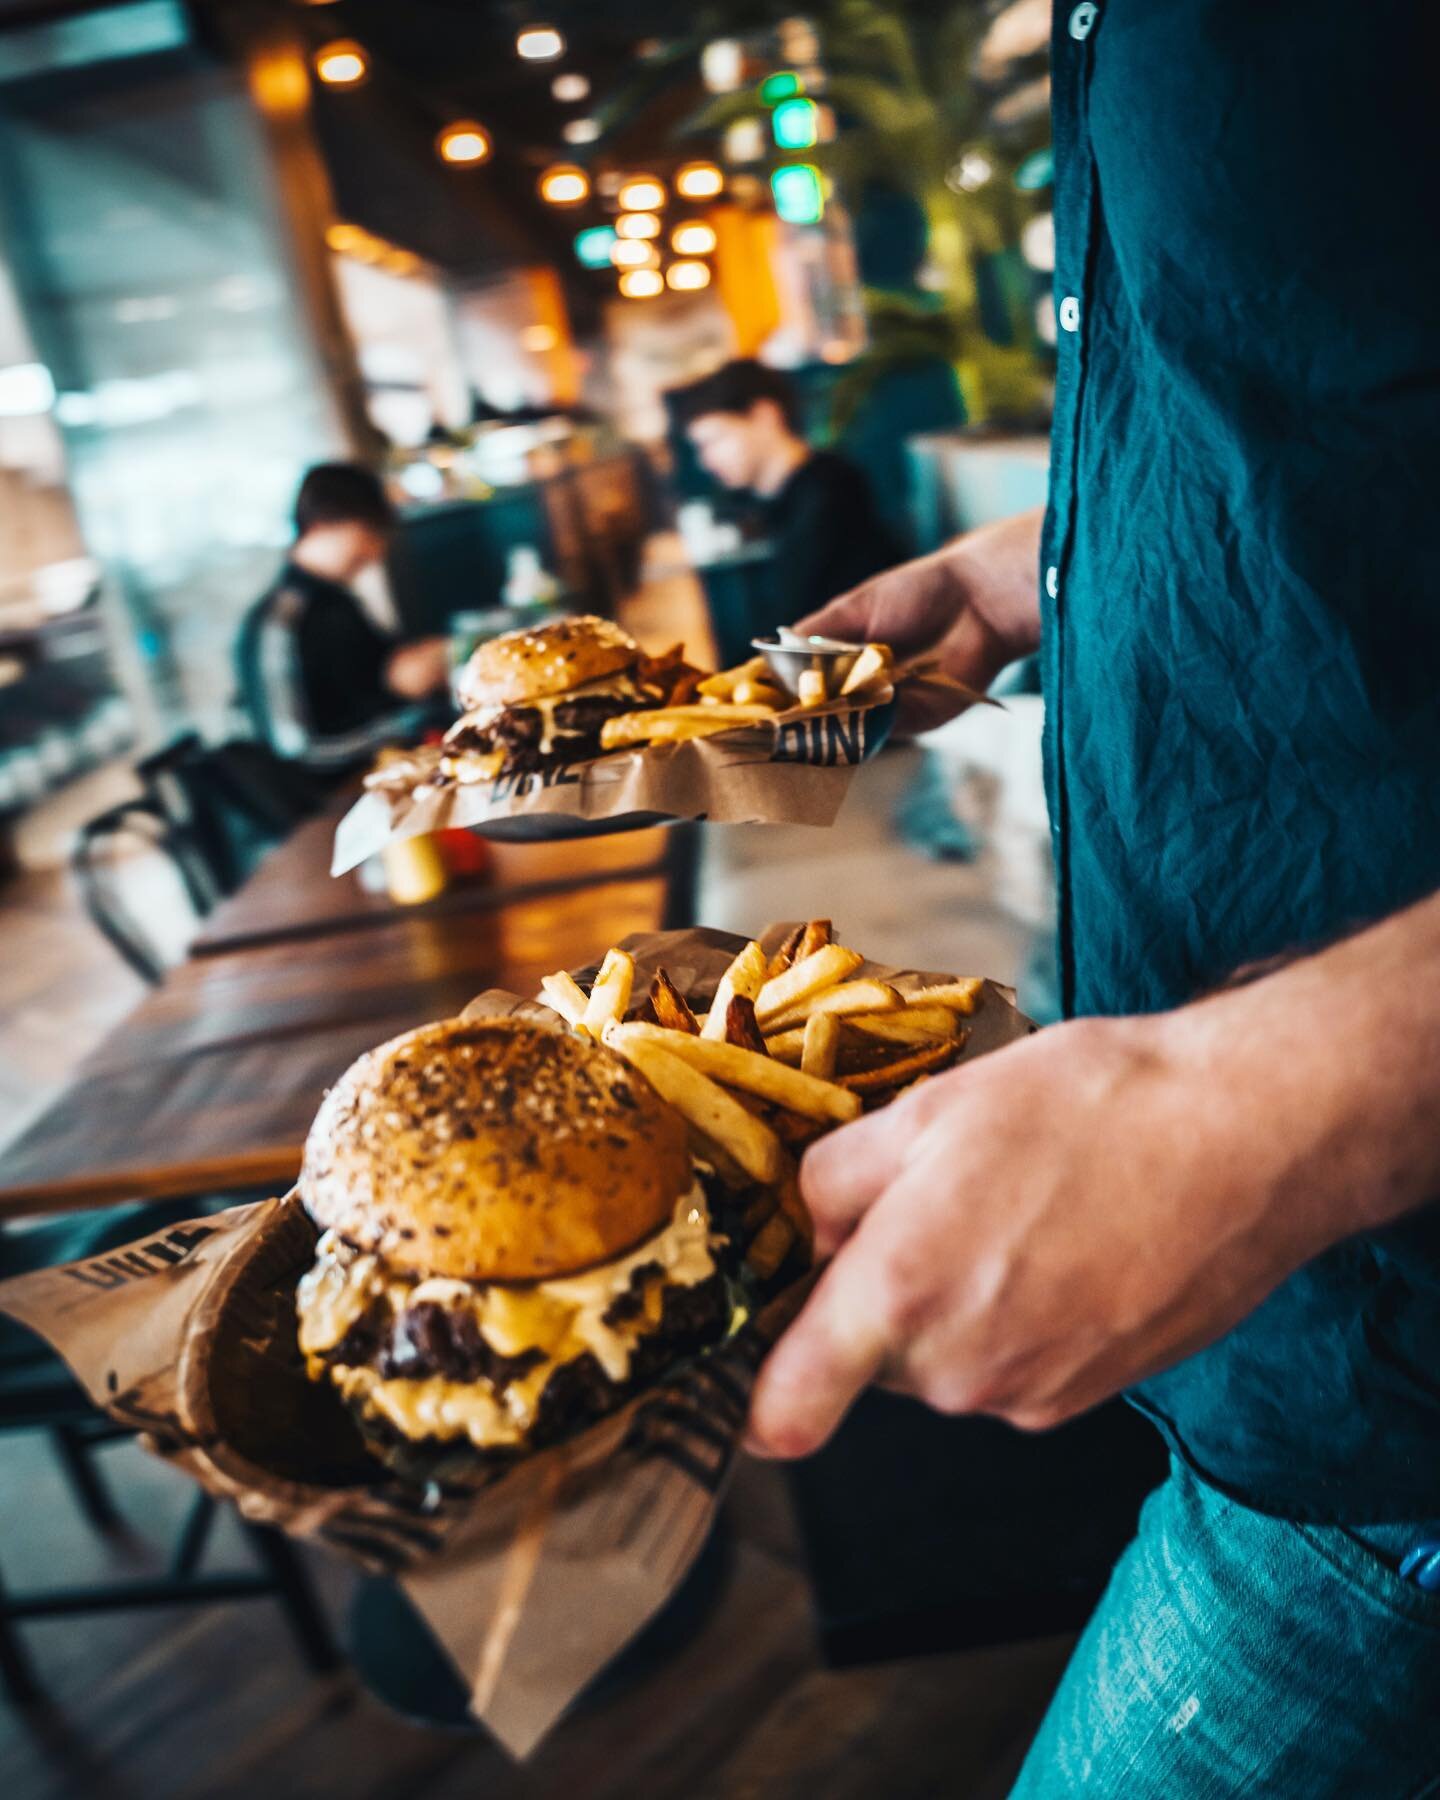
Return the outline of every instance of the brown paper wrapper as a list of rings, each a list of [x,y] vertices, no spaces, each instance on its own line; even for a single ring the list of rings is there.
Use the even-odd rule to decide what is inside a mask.
[[[432,788],[427,785],[372,788],[363,795],[337,828],[331,873],[338,875],[356,866],[393,841],[449,828],[528,828],[533,835],[543,835],[548,823],[558,836],[580,824],[610,821],[613,827],[700,818],[723,823],[764,822],[826,826],[833,823],[858,765],[883,744],[893,715],[893,694],[884,690],[862,707],[844,700],[726,731],[713,737],[630,750],[529,775],[503,776],[490,783]],[[412,760],[420,769],[439,756],[421,751]]]
[[[676,1590],[713,1526],[760,1361],[804,1299],[799,1281],[723,1345],[689,1363],[575,1439],[526,1459],[479,1489],[416,1488],[374,1462],[332,1390],[307,1380],[296,1342],[294,1287],[312,1258],[317,1232],[293,1194],[176,1226],[120,1250],[0,1283],[0,1308],[47,1338],[97,1405],[211,1493],[234,1501],[246,1517],[324,1544],[362,1566],[394,1574],[471,1689],[473,1713],[515,1757],[528,1755],[574,1699]],[[661,963],[691,1001],[705,1003],[743,939],[709,929],[632,936],[639,997]],[[961,1061],[1033,1031],[1005,988],[986,983]],[[541,1011],[537,1003],[492,990],[470,1004],[466,1017]],[[948,977],[867,965],[864,971],[908,987]],[[788,926],[764,934],[772,949]]]

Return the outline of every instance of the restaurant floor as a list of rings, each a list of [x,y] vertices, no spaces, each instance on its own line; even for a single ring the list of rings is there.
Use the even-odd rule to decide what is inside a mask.
[[[376,1800],[630,1796],[706,1800],[1003,1795],[1065,1658],[1068,1638],[828,1671],[819,1655],[800,1549],[783,1478],[775,1468],[742,1460],[726,1511],[736,1550],[729,1584],[700,1631],[657,1672],[570,1717],[523,1769],[482,1738],[421,1729],[389,1713],[351,1673],[316,1679],[301,1664],[279,1610],[271,1601],[39,1621],[24,1636],[51,1704],[27,1716],[0,1702],[0,1792],[17,1800],[198,1800],[202,1796]],[[696,912],[704,923],[750,932],[771,919],[831,915],[844,939],[889,962],[1017,980],[1034,948],[1034,933],[1010,906],[1009,879],[992,848],[970,862],[938,861],[903,841],[894,821],[923,766],[921,751],[905,749],[863,770],[833,831],[746,827],[708,832]],[[137,984],[93,935],[57,877],[37,873],[0,891],[0,1138],[61,1081],[68,1067],[133,1001]],[[162,1569],[190,1494],[184,1479],[123,1441],[100,1453],[129,1529],[106,1538],[81,1521],[43,1437],[17,1432],[0,1441],[0,1561],[14,1586],[126,1577]],[[309,1559],[336,1628],[342,1629],[351,1576],[328,1558]],[[227,1518],[207,1555],[207,1567],[244,1566],[248,1550]]]

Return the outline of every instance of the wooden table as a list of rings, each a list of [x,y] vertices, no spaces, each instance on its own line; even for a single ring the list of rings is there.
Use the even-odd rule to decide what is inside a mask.
[[[435,917],[487,911],[521,899],[614,877],[618,872],[657,871],[666,859],[669,835],[663,827],[567,842],[490,845],[491,865],[481,878],[458,878],[433,901],[400,910],[386,893],[365,890],[355,870],[334,878],[329,873],[335,826],[357,797],[359,789],[348,789],[271,852],[246,884],[208,916],[190,946],[190,956],[202,958],[271,943],[307,940],[317,936],[387,925],[400,916]]]
[[[190,1196],[267,1185],[279,1192],[294,1179],[306,1130],[324,1090],[359,1053],[412,1026],[457,1012],[478,992],[495,985],[528,995],[551,969],[580,965],[629,932],[659,928],[666,915],[666,873],[639,873],[509,900],[497,909],[372,919],[362,935],[345,928],[301,943],[277,942],[200,958],[180,967],[86,1059],[71,1087],[0,1159],[0,1218],[140,1197]]]

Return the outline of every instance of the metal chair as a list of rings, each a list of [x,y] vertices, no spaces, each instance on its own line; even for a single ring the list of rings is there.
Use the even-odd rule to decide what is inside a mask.
[[[160,951],[126,906],[116,875],[115,848],[125,839],[165,856],[176,872],[182,889],[198,918],[208,913],[223,895],[216,874],[193,839],[173,825],[154,800],[143,796],[114,806],[81,827],[71,851],[71,870],[87,915],[131,969],[152,986],[162,982],[165,964]]]
[[[0,1687],[17,1706],[42,1705],[45,1692],[17,1628],[34,1619],[130,1608],[268,1598],[280,1603],[304,1659],[317,1673],[337,1668],[341,1659],[299,1554],[281,1532],[242,1520],[242,1529],[259,1567],[239,1572],[206,1573],[200,1566],[218,1508],[215,1499],[199,1492],[176,1539],[164,1574],[12,1592],[0,1573]],[[134,1434],[96,1413],[59,1358],[26,1329],[0,1317],[0,1431],[40,1429],[48,1433],[61,1472],[84,1518],[97,1531],[110,1535],[123,1529],[122,1514],[93,1454],[100,1446]],[[134,1209],[118,1208],[0,1234],[0,1275],[6,1276],[97,1253],[195,1213],[193,1200]]]
[[[142,792],[96,817],[80,830],[72,850],[70,865],[88,916],[128,965],[153,986],[163,978],[164,958],[125,903],[114,852],[127,840],[164,856],[170,863],[189,904],[200,918],[241,885],[262,857],[321,802],[330,787],[311,772],[283,762],[259,745],[241,741],[206,747],[194,733],[187,733],[135,766]]]

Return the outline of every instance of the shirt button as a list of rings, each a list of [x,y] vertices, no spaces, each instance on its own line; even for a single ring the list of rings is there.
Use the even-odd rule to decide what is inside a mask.
[[[1083,0],[1071,12],[1068,22],[1069,33],[1074,40],[1083,41],[1090,33],[1097,19],[1099,8],[1092,0]]]
[[[1051,565],[1045,571],[1044,582],[1045,590],[1048,597],[1053,600],[1058,598],[1059,583],[1058,566]]]
[[[1067,295],[1062,299],[1058,312],[1058,320],[1061,327],[1068,332],[1074,332],[1078,329],[1080,318],[1080,307],[1078,298],[1073,295]]]

